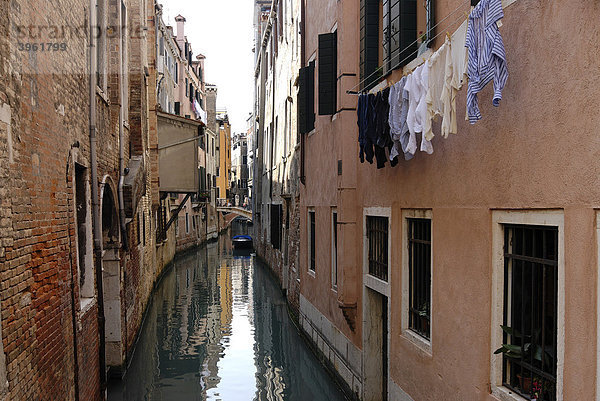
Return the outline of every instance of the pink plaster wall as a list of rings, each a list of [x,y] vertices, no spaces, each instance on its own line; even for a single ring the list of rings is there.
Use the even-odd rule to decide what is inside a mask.
[[[507,8],[501,29],[506,47],[510,74],[499,109],[491,106],[492,84],[488,85],[479,97],[483,120],[471,127],[464,119],[466,87],[460,92],[458,101],[459,133],[445,140],[438,136],[433,139],[434,155],[419,154],[410,162],[401,161],[397,167],[378,170],[372,165],[359,163],[355,111],[339,112],[335,117],[317,116],[315,132],[306,138],[306,183],[302,193],[301,228],[302,244],[307,244],[306,206],[317,207],[317,272],[315,280],[307,274],[307,246],[301,248],[302,294],[361,348],[362,207],[392,207],[392,269],[400,272],[402,256],[401,212],[403,208],[432,208],[433,217],[433,277],[432,356],[426,355],[400,335],[401,279],[392,281],[391,378],[416,400],[489,400],[491,307],[491,209],[564,208],[566,280],[564,400],[589,399],[595,394],[597,265],[594,209],[600,207],[599,117],[596,111],[600,82],[600,32],[597,28],[600,1],[575,0],[568,3],[539,0],[518,0]],[[359,29],[359,1],[308,1],[306,17],[307,58],[317,49],[317,34],[328,32],[338,19],[339,72],[358,73]],[[338,205],[341,228],[339,267],[344,276],[339,295],[330,292],[330,207]],[[350,331],[337,305],[338,297],[358,302],[357,331]],[[355,107],[357,98],[344,93],[358,82],[358,77],[340,79],[338,103],[343,107]],[[463,1],[440,0],[437,10],[438,21]],[[337,177],[337,158],[343,160],[343,176]],[[393,83],[402,74],[398,71],[389,78]]]

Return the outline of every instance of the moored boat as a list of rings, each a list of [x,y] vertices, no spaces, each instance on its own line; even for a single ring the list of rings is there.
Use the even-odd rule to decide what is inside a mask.
[[[234,249],[251,249],[253,245],[252,244],[252,237],[247,235],[238,235],[233,237],[232,241]]]

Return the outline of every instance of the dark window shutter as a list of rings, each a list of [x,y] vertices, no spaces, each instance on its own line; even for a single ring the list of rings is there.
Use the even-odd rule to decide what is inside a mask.
[[[298,130],[300,134],[305,134],[314,129],[315,116],[314,109],[314,76],[315,62],[313,61],[306,67],[301,68],[299,72],[298,110]]]
[[[312,61],[307,68],[307,79],[306,77],[307,85],[307,133],[313,130],[315,126],[315,107],[314,103],[315,93],[315,61]]]
[[[206,180],[205,169],[204,167],[200,167],[200,191],[202,192],[206,190]]]
[[[400,0],[400,12],[399,35],[399,46],[400,50],[399,61],[399,66],[404,66],[417,56],[417,46],[416,42],[417,38],[417,0]],[[392,67],[396,66],[396,62]]]
[[[281,249],[281,229],[282,205],[276,205],[272,204],[270,209],[271,215],[271,243],[274,249]]]
[[[174,105],[174,114],[176,115],[180,115],[180,102],[175,102]]]
[[[360,69],[361,89],[371,87],[373,83],[377,81],[380,75],[376,73],[379,62],[379,46],[380,42],[379,35],[379,4],[380,0],[360,0]]]
[[[297,106],[298,108],[298,132],[301,134],[307,134],[307,122],[306,118],[307,112],[307,84],[306,80],[307,72],[307,67],[302,67],[299,71],[299,76],[298,83],[299,81]]]
[[[337,83],[337,32],[319,35],[319,45],[318,49],[319,59],[319,69],[318,73],[319,85],[319,115],[332,115],[336,113]]]

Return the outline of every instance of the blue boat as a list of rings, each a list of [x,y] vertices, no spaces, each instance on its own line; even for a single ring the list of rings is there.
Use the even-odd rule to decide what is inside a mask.
[[[237,235],[232,238],[233,247],[236,249],[250,249],[253,247],[252,242],[252,237],[247,235]]]

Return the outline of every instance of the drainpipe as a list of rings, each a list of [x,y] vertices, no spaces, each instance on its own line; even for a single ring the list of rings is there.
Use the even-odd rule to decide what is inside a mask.
[[[97,84],[96,67],[97,60],[96,47],[96,7],[95,0],[90,0],[89,4],[90,10],[90,87],[89,100],[90,124],[89,129],[90,151],[92,206],[93,233],[95,275],[97,292],[98,308],[98,312],[99,360],[100,388],[103,400],[106,387],[105,339],[105,318],[104,313],[103,290],[102,258],[103,250],[100,214],[97,162],[96,113],[96,88]]]
[[[123,56],[123,43],[126,32],[125,28],[122,25],[120,29],[119,62],[119,77],[120,97],[119,120],[119,180],[118,189],[119,215],[121,235],[121,241],[124,252],[128,250],[128,242],[125,221],[124,198],[123,191],[125,174],[124,157],[124,148],[123,144],[124,138],[124,130],[123,130],[125,115],[125,101],[124,74],[125,68]],[[121,5],[119,5],[119,20],[123,22],[123,9]]]
[[[75,401],[79,401],[79,365],[78,348],[77,325],[77,303],[75,289],[75,273],[73,257],[73,250],[71,238],[71,234],[68,235],[69,243],[69,255],[70,275],[71,303],[72,315],[73,349],[74,372],[73,376],[75,396]],[[67,188],[69,183],[69,173],[70,163],[74,148],[79,148],[79,141],[78,141],[71,145],[67,159],[66,174],[66,182]],[[70,196],[67,196],[67,208],[70,212],[70,206],[69,202]],[[73,210],[75,217],[75,221],[77,220],[76,207],[74,207]],[[69,228],[70,226],[70,216],[69,218]]]

